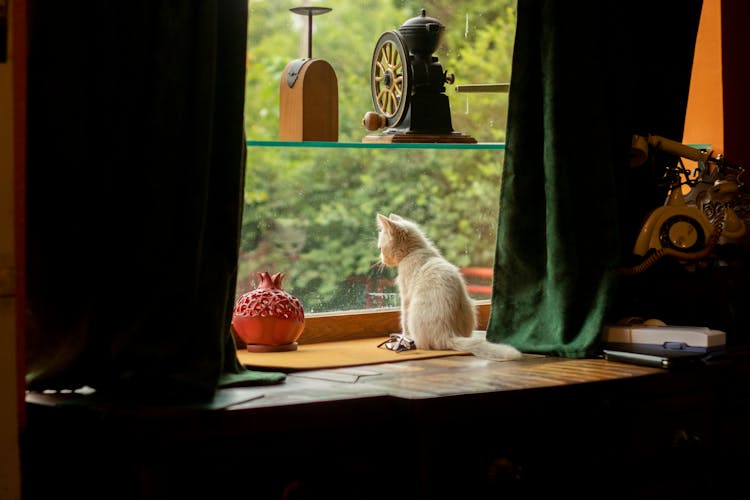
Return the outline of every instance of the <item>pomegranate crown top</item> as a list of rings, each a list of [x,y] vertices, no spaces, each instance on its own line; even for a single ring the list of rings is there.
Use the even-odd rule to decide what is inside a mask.
[[[281,289],[282,287],[281,283],[285,275],[280,272],[272,275],[268,272],[259,272],[255,274],[259,278],[259,283],[256,289],[269,289],[276,288]]]

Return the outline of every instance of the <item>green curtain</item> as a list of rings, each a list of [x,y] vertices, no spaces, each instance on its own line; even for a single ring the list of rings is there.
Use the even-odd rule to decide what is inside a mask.
[[[284,374],[247,371],[237,361],[229,328],[233,303],[241,216],[245,153],[243,124],[248,7],[245,0],[186,2],[144,0],[132,2],[95,1],[49,2],[31,1],[29,15],[27,214],[27,294],[28,298],[27,383],[30,389],[64,388],[88,385],[105,394],[144,399],[192,401],[210,399],[221,384],[260,384],[282,382]]]
[[[508,342],[525,352],[584,358],[597,353],[602,324],[623,311],[617,301],[622,276],[617,271],[629,255],[644,215],[664,202],[665,190],[657,185],[659,172],[650,163],[638,169],[627,166],[632,133],[650,133],[681,140],[696,36],[702,4],[700,0],[571,1],[519,0],[508,115],[507,144],[502,180],[492,302],[488,339],[497,342]]]

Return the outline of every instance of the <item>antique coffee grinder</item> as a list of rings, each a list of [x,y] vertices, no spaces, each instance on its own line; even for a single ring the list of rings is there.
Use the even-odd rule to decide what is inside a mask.
[[[369,134],[363,138],[363,142],[450,142],[477,143],[475,139],[453,130],[449,101],[444,85],[453,83],[455,76],[444,71],[436,56],[432,55],[439,46],[446,28],[436,19],[427,16],[424,8],[420,16],[409,19],[397,30],[385,31],[377,41],[372,59],[370,76],[372,100],[375,110],[365,114],[363,124],[367,130],[374,132],[385,127],[383,133]]]
[[[326,7],[297,7],[289,10],[297,14],[308,16],[308,57],[291,61],[284,69],[280,83],[280,128],[279,139],[283,141],[321,141],[336,142],[338,138],[338,96],[337,77],[331,65],[327,61],[312,58],[312,17],[333,10]]]

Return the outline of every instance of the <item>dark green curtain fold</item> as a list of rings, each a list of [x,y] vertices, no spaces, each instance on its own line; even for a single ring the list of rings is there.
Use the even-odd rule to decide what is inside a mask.
[[[201,2],[139,1],[126,3],[106,1],[30,2],[27,201],[27,264],[29,332],[27,336],[28,382],[30,389],[86,386],[136,398],[209,399],[221,382],[268,383],[283,381],[283,374],[250,372],[238,364],[229,327],[233,303],[241,216],[245,150],[243,128],[247,1],[215,1]]]
[[[519,0],[508,116],[507,146],[503,171],[491,315],[487,333],[490,340],[510,343],[525,352],[584,358],[597,352],[602,323],[618,310],[616,299],[621,277],[618,270],[630,251],[644,216],[664,201],[664,188],[657,185],[659,173],[650,166],[631,168],[627,164],[632,133],[650,133],[681,140],[696,36],[702,2],[698,0],[640,0],[624,2],[532,0]]]

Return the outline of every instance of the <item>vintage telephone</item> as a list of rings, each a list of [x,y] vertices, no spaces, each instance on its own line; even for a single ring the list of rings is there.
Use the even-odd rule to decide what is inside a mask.
[[[635,166],[647,161],[649,148],[678,156],[678,165],[666,167],[665,177],[670,189],[665,204],[651,212],[642,226],[632,253],[645,258],[641,263],[624,271],[631,274],[644,271],[664,256],[672,257],[684,262],[694,262],[709,256],[717,244],[737,241],[747,233],[747,222],[737,215],[736,208],[744,209],[740,202],[740,191],[744,168],[726,163],[721,155],[713,156],[710,151],[700,149],[658,136],[650,135],[646,137],[635,135],[632,141],[631,165]],[[685,167],[682,158],[696,162],[697,166],[692,170]],[[687,185],[691,190],[687,193],[683,193],[682,185]]]

